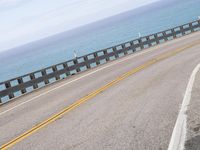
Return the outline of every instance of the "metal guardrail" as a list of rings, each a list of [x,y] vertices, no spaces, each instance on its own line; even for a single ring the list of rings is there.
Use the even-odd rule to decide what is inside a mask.
[[[87,55],[58,64],[36,71],[22,76],[5,81],[0,83],[0,104],[11,100],[16,97],[20,96],[27,93],[56,81],[67,77],[75,74],[82,71],[86,70],[115,59],[119,58],[119,57],[133,53],[136,51],[151,47],[170,40],[192,33],[200,30],[200,19],[192,22],[170,29],[150,35],[143,37],[124,43],[108,48],[88,54]]]

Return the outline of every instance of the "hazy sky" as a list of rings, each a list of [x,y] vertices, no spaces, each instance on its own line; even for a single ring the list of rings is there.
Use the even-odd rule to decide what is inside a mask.
[[[25,43],[43,38],[47,36],[74,28],[92,22],[123,12],[154,2],[159,0],[0,0],[0,51],[2,51]]]

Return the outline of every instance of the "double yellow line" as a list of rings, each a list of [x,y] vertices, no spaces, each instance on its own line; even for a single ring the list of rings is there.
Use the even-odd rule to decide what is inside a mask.
[[[48,119],[35,126],[31,129],[26,132],[25,132],[14,139],[5,144],[0,148],[1,150],[5,150],[13,146],[24,139],[28,137],[39,130],[56,120],[63,116],[63,115],[79,106],[85,102],[91,99],[102,92],[124,79],[146,68],[160,61],[175,55],[187,49],[199,44],[200,42],[200,41],[196,41],[186,46],[176,49],[176,50],[165,53],[149,61],[148,61],[142,65],[118,77],[109,83],[98,89],[86,96],[80,99],[76,102],[67,107],[58,113],[54,115]]]

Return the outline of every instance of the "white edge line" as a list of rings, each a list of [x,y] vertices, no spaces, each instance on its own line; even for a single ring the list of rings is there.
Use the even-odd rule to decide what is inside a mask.
[[[95,73],[105,69],[109,67],[113,66],[120,63],[133,58],[141,55],[155,50],[156,49],[149,49],[151,50],[146,50],[137,54],[138,53],[128,56],[127,58],[116,62],[101,68],[89,73],[82,76],[78,78],[63,84],[59,86],[47,91],[32,98],[17,105],[11,108],[0,113],[0,116],[17,108],[30,102],[36,99],[49,93],[65,86],[69,84],[79,80],[86,77],[91,75]]]
[[[171,138],[170,143],[168,147],[168,150],[183,150],[185,146],[186,135],[187,125],[187,114],[186,114],[188,107],[189,104],[191,99],[192,90],[196,76],[197,73],[200,69],[200,64],[198,64],[193,71],[190,77],[185,93],[182,104],[180,111],[178,115],[178,117],[174,128],[173,131]]]

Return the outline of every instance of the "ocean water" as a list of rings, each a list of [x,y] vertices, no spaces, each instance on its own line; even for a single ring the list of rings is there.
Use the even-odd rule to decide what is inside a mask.
[[[160,31],[195,20],[197,20],[200,15],[200,0],[164,0],[118,15],[73,30],[61,33],[48,38],[33,42],[13,49],[5,52],[0,53],[0,82],[46,67],[68,60],[73,58],[73,51],[75,50],[78,56],[82,56],[82,55],[102,49],[121,43],[132,40],[138,37],[138,33],[140,32],[142,36]]]

